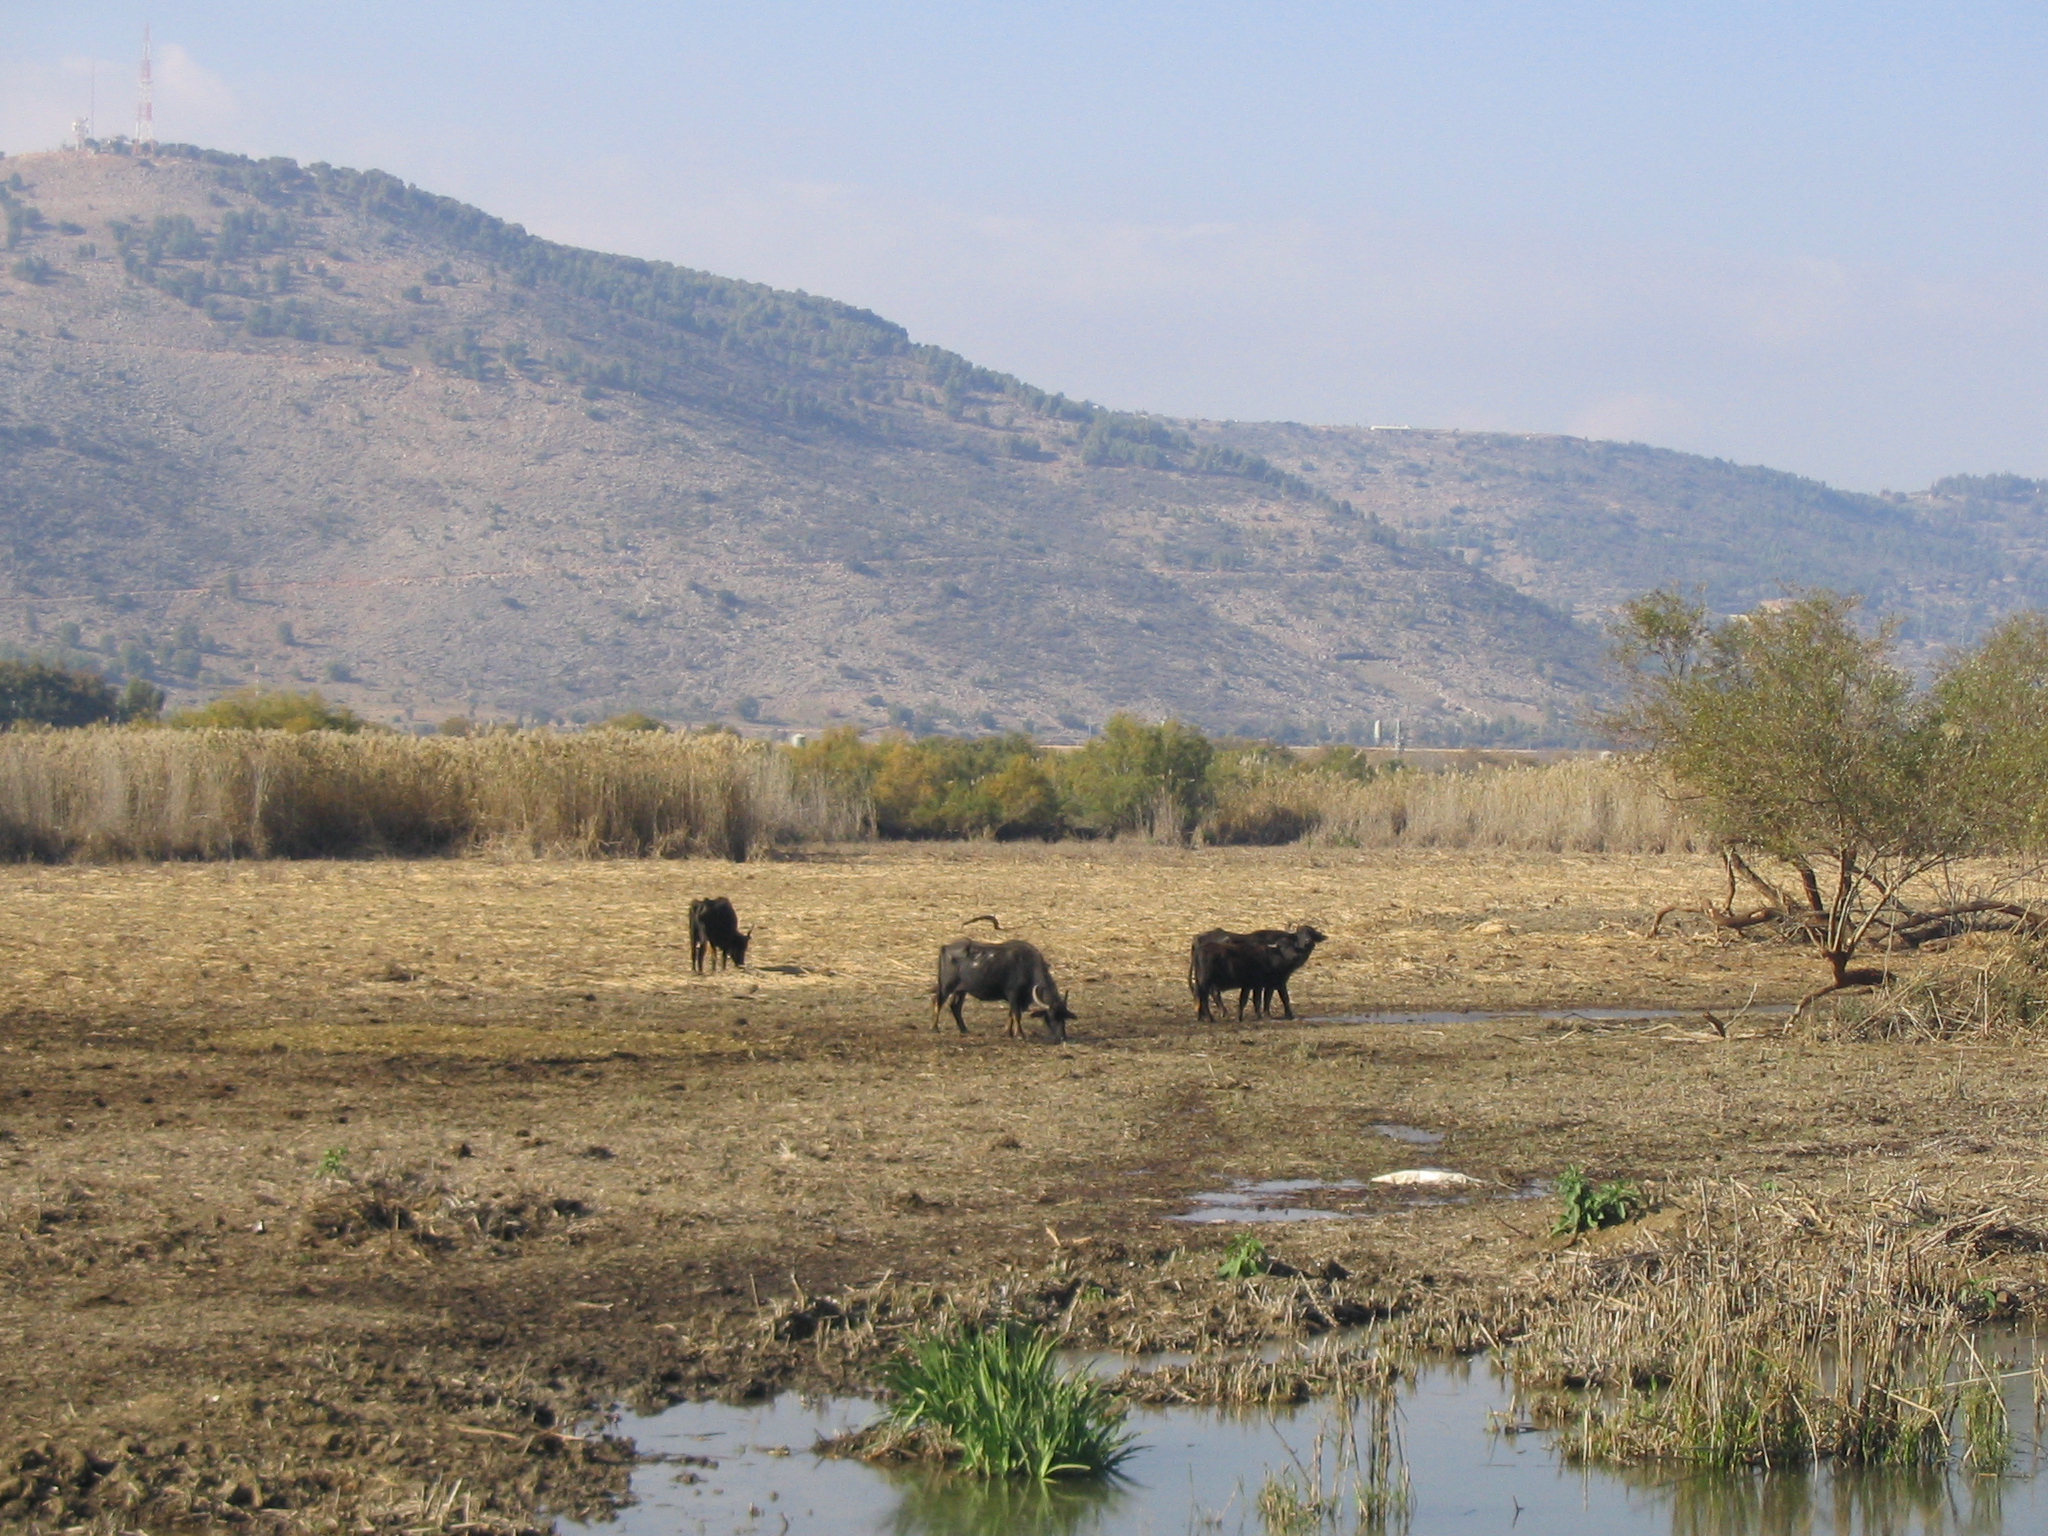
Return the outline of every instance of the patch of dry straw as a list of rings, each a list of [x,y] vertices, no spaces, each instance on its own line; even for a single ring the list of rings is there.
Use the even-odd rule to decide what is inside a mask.
[[[2048,965],[2038,942],[2003,937],[1981,940],[1905,977],[1896,977],[1869,994],[1845,996],[1814,1016],[1812,1027],[1817,1038],[1848,1041],[1935,1042],[2010,1040],[2038,1036],[2048,1022]]]
[[[1687,1210],[1675,1231],[1562,1257],[1562,1299],[1537,1317],[1504,1358],[1533,1420],[1562,1430],[1566,1453],[1589,1461],[1796,1465],[1822,1458],[1861,1464],[1932,1466],[1958,1459],[1995,1471],[2007,1455],[2008,1431],[1997,1372],[1978,1354],[1976,1327],[2014,1293],[1985,1276],[2014,1255],[2034,1255],[2048,1240],[2041,1190],[2006,1191],[1999,1199],[1913,1185],[1858,1201],[1818,1199],[1730,1182],[1700,1181],[1687,1192]]]

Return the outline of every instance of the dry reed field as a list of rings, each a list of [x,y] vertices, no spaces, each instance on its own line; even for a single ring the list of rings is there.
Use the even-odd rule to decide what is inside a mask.
[[[873,830],[874,809],[853,784],[797,779],[788,751],[722,734],[498,732],[459,738],[317,731],[92,729],[0,731],[0,858],[48,862],[488,853],[591,857],[709,855],[742,860],[752,851],[848,839]],[[1474,763],[1447,771],[1382,773],[1365,782],[1322,771],[1267,773],[1230,785],[1197,828],[1197,840],[1365,848],[1426,847],[1653,854],[1695,851],[1699,839],[1659,788],[1621,762],[1570,760],[1533,767]]]
[[[1433,848],[1629,854],[1690,853],[1706,846],[1675,805],[1622,762],[1571,760],[1540,766],[1482,766],[1466,771],[1401,773],[1357,782],[1312,775],[1296,785],[1275,784],[1264,797],[1296,809],[1309,829],[1305,839],[1313,845],[1364,848]],[[1257,814],[1261,808],[1224,805],[1218,816]]]
[[[1587,1262],[1635,1275],[1707,1187],[1776,1188],[1851,1236],[1918,1212],[1939,1255],[1909,1268],[2022,1310],[2045,1294],[2044,1060],[2027,1035],[1799,1028],[1742,1007],[1801,996],[1815,968],[1797,949],[1731,939],[1694,920],[1644,939],[1651,913],[1713,893],[1719,863],[1695,853],[969,844],[816,846],[750,862],[552,858],[29,864],[0,869],[0,1171],[0,1517],[121,1530],[191,1517],[286,1530],[529,1529],[552,1511],[599,1509],[624,1486],[629,1450],[575,1425],[603,1403],[806,1384],[867,1386],[910,1326],[1008,1309],[1088,1341],[1206,1349],[1391,1316],[1418,1347],[1581,1337],[1543,1324],[1587,1291]],[[1003,1038],[998,1007],[969,1004],[970,1035],[928,1028],[931,955],[980,912],[1043,945],[1079,1017],[1068,1045]],[[1452,1200],[1363,1184],[1323,1192],[1339,1219],[1264,1229],[1295,1278],[1218,1279],[1224,1229],[1173,1220],[1236,1179],[1360,1180],[1424,1162],[1482,1181]],[[1302,1019],[1196,1025],[1184,980],[1187,938],[1201,928],[1306,922],[1331,935],[1293,988]],[[1570,1163],[1640,1182],[1666,1212],[1566,1249],[1542,1188]],[[681,918],[692,896],[724,893],[756,933],[747,970],[692,976]],[[1478,1022],[1341,1023],[1367,1012],[1502,1009]],[[1277,1390],[1220,1366],[1186,1375],[1190,1395]],[[1635,1022],[1535,1017],[1534,1010],[1625,1006],[1678,1010]],[[1991,941],[1962,940],[1921,970],[2004,965]],[[1444,1135],[1423,1149],[1381,1133],[1390,1124]]]
[[[857,813],[794,789],[784,759],[765,747],[720,734],[499,732],[464,738],[240,730],[155,731],[103,727],[68,731],[10,731],[0,735],[0,855],[39,860],[204,859],[375,853],[424,854],[493,850],[551,855],[626,856],[708,853],[742,860],[757,844],[852,835],[860,829]]]

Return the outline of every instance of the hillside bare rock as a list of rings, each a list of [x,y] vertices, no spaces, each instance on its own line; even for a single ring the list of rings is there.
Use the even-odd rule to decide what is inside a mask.
[[[1413,540],[1431,544],[1587,622],[1601,623],[1627,598],[1672,582],[1698,587],[1721,612],[1741,612],[1799,586],[1861,593],[1873,613],[1900,616],[1907,648],[1925,660],[1941,645],[1974,640],[1994,619],[2021,608],[2048,606],[2048,483],[2007,475],[1948,477],[1922,493],[1858,494],[1791,474],[1648,447],[1547,435],[1231,423],[1218,436],[1355,503]]]
[[[1170,421],[1066,400],[913,340],[886,319],[826,299],[559,245],[381,174],[176,149],[150,155],[69,153],[0,159],[9,246],[0,276],[0,644],[155,678],[181,703],[239,685],[316,687],[378,719],[423,723],[453,712],[586,721],[634,707],[676,719],[1080,731],[1118,708],[1281,737],[1365,736],[1376,718],[1404,717],[1413,738],[1563,731],[1602,687],[1597,620],[1632,590],[1695,574],[1729,602],[1748,600],[1775,552],[1845,547],[1837,529],[1891,529],[1906,596],[1945,581],[1928,622],[1963,627],[2032,586],[1986,587],[1985,562],[1930,534],[1934,512],[1652,450],[1544,439]],[[1738,558],[1751,534],[1792,506],[1818,528]],[[1779,579],[1811,579],[1793,557]]]
[[[1053,398],[910,339],[886,320],[823,300],[553,245],[385,176],[191,153],[42,155],[4,161],[15,244],[0,310],[0,535],[6,540],[0,632],[23,648],[73,642],[112,670],[146,670],[183,698],[241,683],[314,684],[382,719],[467,712],[581,719],[636,706],[673,717],[1082,728],[1120,707],[1245,730],[1358,734],[1372,717],[1546,720],[1571,710],[1597,681],[1597,643],[1549,607],[1240,454],[1203,450],[1183,429]]]

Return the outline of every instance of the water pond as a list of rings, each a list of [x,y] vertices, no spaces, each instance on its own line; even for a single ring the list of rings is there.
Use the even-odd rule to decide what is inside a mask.
[[[694,1402],[619,1424],[654,1461],[634,1474],[636,1502],[611,1523],[563,1528],[602,1536],[881,1536],[1264,1536],[1259,1495],[1269,1475],[1316,1466],[1318,1440],[1329,1446],[1342,1421],[1342,1408],[1326,1402],[1259,1414],[1184,1408],[1134,1410],[1129,1423],[1143,1446],[1113,1483],[1045,1490],[875,1467],[814,1455],[815,1440],[867,1423],[878,1410],[864,1399],[805,1400],[787,1395],[749,1407]],[[1431,1366],[1401,1396],[1401,1433],[1412,1493],[1408,1517],[1386,1528],[1416,1536],[1812,1536],[1999,1536],[2048,1530],[2048,1481],[2031,1476],[2038,1452],[2025,1442],[2014,1472],[1999,1478],[1968,1474],[1691,1472],[1676,1469],[1588,1470],[1564,1465],[1541,1433],[1504,1431],[1508,1391],[1483,1361]],[[2023,1391],[2011,1403],[2016,1429],[2033,1422]],[[1348,1518],[1320,1529],[1351,1532]]]

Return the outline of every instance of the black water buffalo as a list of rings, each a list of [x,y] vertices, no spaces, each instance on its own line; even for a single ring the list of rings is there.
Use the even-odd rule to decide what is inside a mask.
[[[735,910],[727,897],[693,899],[689,909],[689,931],[692,967],[694,972],[703,973],[709,967],[714,969],[727,963],[744,967],[752,930],[740,931]]]
[[[1308,924],[1294,930],[1260,930],[1244,935],[1217,929],[1198,935],[1191,945],[1188,980],[1202,1020],[1213,1020],[1223,993],[1234,988],[1239,991],[1237,1018],[1242,1021],[1248,1000],[1259,1018],[1267,1016],[1273,995],[1280,997],[1284,1018],[1293,1019],[1287,981],[1326,936]]]
[[[941,1011],[949,1005],[960,1033],[967,1033],[961,1008],[965,998],[1005,1002],[1009,1011],[1008,1035],[1021,1038],[1021,1022],[1026,1012],[1044,1022],[1050,1039],[1063,1043],[1067,1024],[1073,1017],[1043,955],[1033,944],[1018,940],[991,944],[959,939],[943,946],[939,952],[936,984],[933,994],[933,1028],[939,1028]]]

